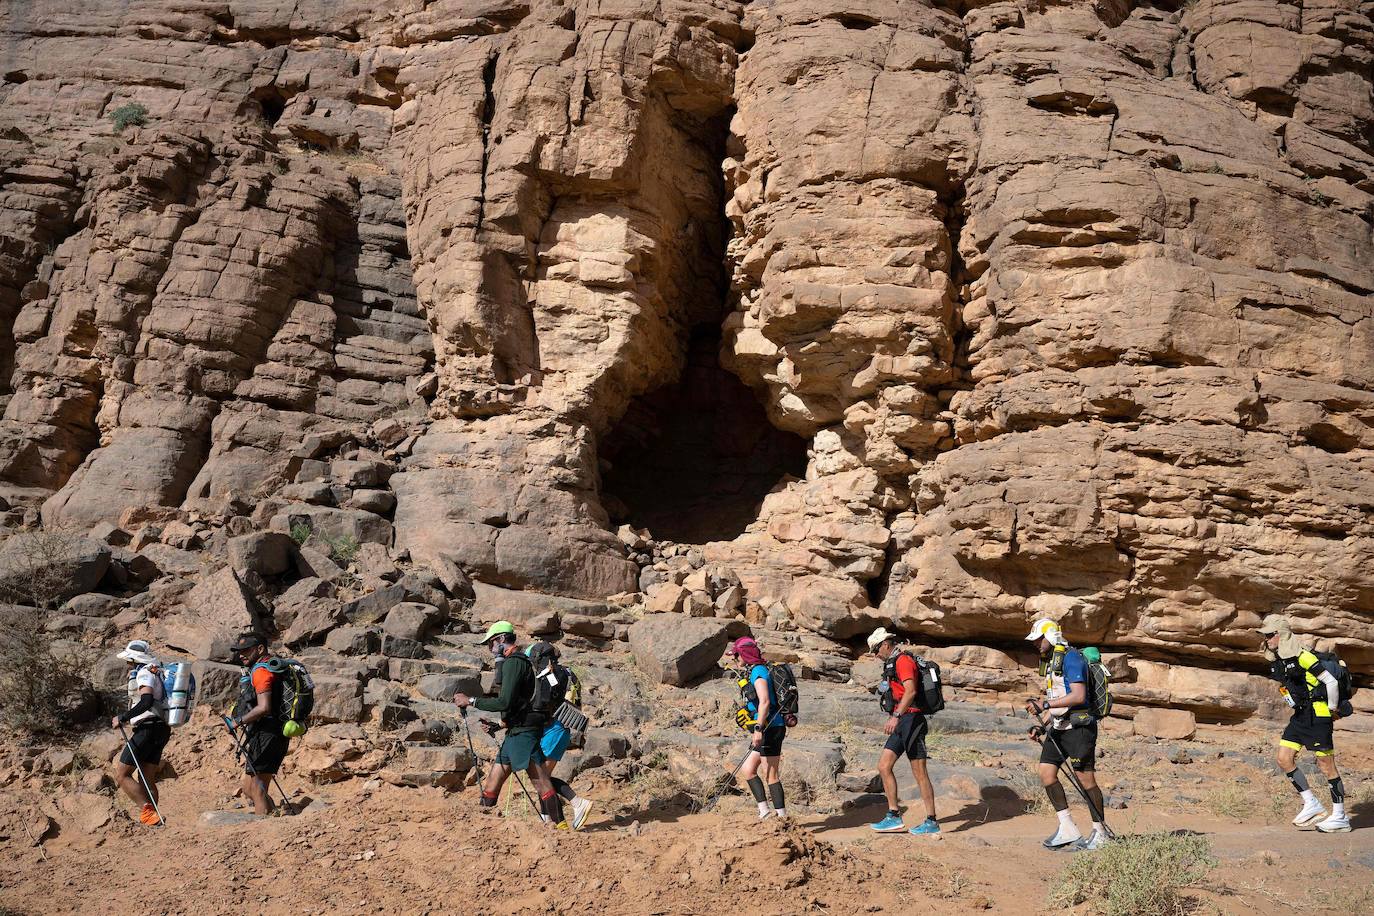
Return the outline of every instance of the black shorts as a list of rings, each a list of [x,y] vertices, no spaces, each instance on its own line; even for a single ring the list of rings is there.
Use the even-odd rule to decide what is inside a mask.
[[[1310,708],[1295,711],[1281,736],[1281,746],[1295,750],[1306,749],[1314,752],[1320,756],[1329,756],[1334,754],[1334,740],[1333,735],[1334,719],[1326,716],[1317,716]]]
[[[161,764],[163,751],[171,735],[171,728],[166,722],[159,720],[149,720],[135,726],[124,749],[119,758],[120,763],[130,766],[135,764],[151,766]]]
[[[1089,725],[1071,727],[1064,731],[1055,730],[1047,732],[1042,741],[1042,750],[1039,762],[1060,766],[1065,762],[1066,756],[1075,771],[1093,771],[1095,767],[1096,745],[1098,730],[1096,721]]]
[[[247,755],[245,762],[245,773],[261,775],[272,775],[278,772],[287,752],[290,739],[280,733],[278,725],[269,730],[265,729],[250,732],[243,742]]]
[[[786,725],[774,725],[763,730],[761,744],[755,749],[762,757],[776,757],[781,755],[783,743],[787,732]]]
[[[927,758],[926,737],[928,729],[928,721],[924,714],[917,712],[908,712],[899,718],[898,725],[892,734],[888,736],[883,749],[892,751],[900,757],[904,754],[911,760],[923,760]]]

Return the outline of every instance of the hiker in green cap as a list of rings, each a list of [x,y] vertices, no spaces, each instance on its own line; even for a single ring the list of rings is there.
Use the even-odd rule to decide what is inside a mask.
[[[490,627],[480,641],[491,653],[495,661],[500,688],[498,696],[473,699],[460,692],[455,695],[454,702],[462,711],[471,705],[481,711],[501,714],[506,733],[496,760],[483,787],[481,801],[482,807],[494,807],[506,779],[512,771],[524,770],[537,788],[542,814],[559,829],[569,829],[559,796],[542,766],[545,760],[539,742],[548,723],[548,714],[535,709],[535,674],[533,665],[517,645],[514,627],[509,621],[498,621]]]

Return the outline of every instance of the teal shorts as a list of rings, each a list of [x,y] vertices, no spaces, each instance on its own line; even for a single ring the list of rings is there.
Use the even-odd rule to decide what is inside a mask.
[[[562,723],[555,721],[544,732],[540,744],[541,751],[545,759],[554,762],[560,761],[569,747],[573,736]]]
[[[544,762],[544,755],[539,746],[541,735],[540,730],[524,730],[514,733],[508,731],[502,743],[496,760],[497,764],[509,766],[516,771],[523,771],[530,767]]]

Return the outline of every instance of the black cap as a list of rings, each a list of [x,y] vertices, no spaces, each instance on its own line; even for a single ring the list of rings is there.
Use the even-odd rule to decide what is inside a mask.
[[[237,639],[232,647],[232,651],[237,652],[243,651],[260,646],[266,646],[266,641],[260,634],[249,632],[240,635]]]

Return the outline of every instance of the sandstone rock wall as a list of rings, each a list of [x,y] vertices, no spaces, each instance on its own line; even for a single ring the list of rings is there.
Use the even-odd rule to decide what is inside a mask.
[[[810,441],[805,479],[782,478],[743,535],[699,545],[701,559],[735,570],[741,590],[721,613],[845,641],[881,621],[941,643],[1011,644],[1037,614],[1061,617],[1073,635],[1149,657],[1207,666],[1256,665],[1254,626],[1266,612],[1288,609],[1300,630],[1333,640],[1362,672],[1374,668],[1374,10],[1364,0],[869,0],[294,2],[266,0],[65,4],[27,0],[0,9],[0,498],[17,507],[6,519],[82,529],[163,507],[288,526],[303,518],[379,541],[450,578],[460,569],[488,584],[592,599],[683,582],[669,552],[615,534],[603,450],[635,401],[678,379],[694,327],[722,332],[721,363],[755,390],[773,424]],[[120,131],[113,116],[133,104],[145,113]]]

